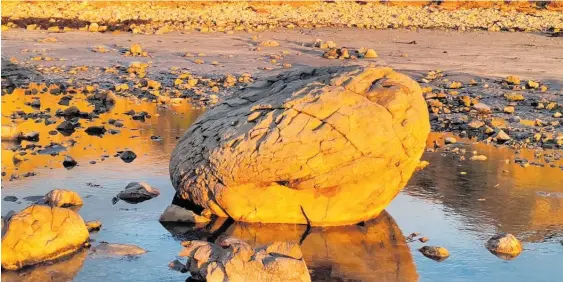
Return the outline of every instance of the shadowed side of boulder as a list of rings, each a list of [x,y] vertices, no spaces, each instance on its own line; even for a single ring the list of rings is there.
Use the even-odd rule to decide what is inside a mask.
[[[352,224],[375,217],[382,211],[404,186],[418,165],[429,131],[428,112],[418,84],[408,77],[389,68],[330,67],[296,70],[258,82],[213,108],[194,123],[180,141],[172,155],[170,166],[171,179],[179,197],[216,215],[246,222],[281,223],[299,223],[323,226]]]

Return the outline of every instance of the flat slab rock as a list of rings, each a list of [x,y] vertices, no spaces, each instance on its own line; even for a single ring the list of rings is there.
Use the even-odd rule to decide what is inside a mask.
[[[104,242],[100,242],[98,245],[94,246],[90,249],[91,253],[96,256],[135,256],[140,255],[146,253],[146,250],[137,246],[129,244],[120,244]]]
[[[231,217],[238,221],[272,223],[308,223],[319,226],[352,224],[375,217],[383,210],[405,185],[419,163],[430,128],[427,107],[418,84],[412,79],[389,68],[365,68],[353,66],[298,69],[257,82],[226,100],[204,114],[187,131],[172,154],[170,165],[171,179],[179,197],[202,209],[221,217]]]

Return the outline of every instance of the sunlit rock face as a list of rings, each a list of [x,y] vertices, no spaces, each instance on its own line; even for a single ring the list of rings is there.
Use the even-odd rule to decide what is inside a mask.
[[[418,84],[407,76],[396,72],[389,68],[362,68],[356,67],[311,68],[292,71],[261,81],[241,91],[203,115],[181,139],[172,155],[170,166],[171,179],[179,197],[187,201],[192,208],[206,209],[221,217],[231,217],[237,221],[272,223],[308,223],[315,226],[323,226],[353,224],[377,216],[406,184],[419,162],[429,130],[428,112]]]
[[[12,216],[8,224],[7,230],[2,239],[2,269],[15,270],[25,267],[65,257],[81,249],[86,241],[89,239],[89,234],[82,218],[76,213],[70,209],[37,205],[33,205]]]

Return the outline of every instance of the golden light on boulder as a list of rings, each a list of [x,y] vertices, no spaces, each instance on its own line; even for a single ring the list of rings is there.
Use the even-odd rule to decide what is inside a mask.
[[[427,109],[418,83],[408,77],[389,68],[362,68],[356,67],[311,68],[292,71],[256,83],[234,95],[200,117],[180,140],[171,158],[170,171],[172,182],[180,198],[201,210],[207,210],[220,217],[230,217],[238,221],[272,223],[308,223],[315,226],[346,225],[376,217],[391,201],[405,185],[419,164],[430,128]]]

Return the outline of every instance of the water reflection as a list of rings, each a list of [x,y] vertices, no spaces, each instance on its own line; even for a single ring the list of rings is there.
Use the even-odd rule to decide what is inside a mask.
[[[562,162],[555,157],[550,164],[546,164],[543,158],[536,158],[534,150],[520,150],[519,154],[515,154],[513,149],[476,143],[466,140],[467,144],[461,146],[467,148],[466,160],[473,150],[487,156],[487,161],[459,160],[458,156],[452,153],[426,153],[423,158],[431,163],[426,169],[415,174],[405,192],[414,196],[442,204],[452,212],[460,215],[467,229],[487,236],[496,231],[511,233],[521,240],[528,242],[543,242],[563,233],[563,171],[558,167]],[[544,163],[544,167],[532,165],[525,168],[514,162],[515,158],[522,158],[533,162]],[[428,143],[428,147],[432,146],[434,140],[444,139],[442,134],[431,134]],[[553,151],[541,151],[544,153],[558,155]],[[551,167],[552,162],[556,166]]]
[[[139,155],[145,154],[150,156],[152,151],[158,151],[169,155],[176,144],[176,136],[181,134],[197,117],[202,111],[194,109],[187,103],[172,104],[165,107],[153,103],[145,102],[133,97],[119,97],[110,112],[100,114],[99,118],[89,119],[79,119],[82,127],[77,129],[68,137],[55,129],[65,119],[54,117],[57,109],[65,109],[71,106],[77,106],[80,111],[91,112],[96,108],[87,100],[87,95],[80,92],[73,95],[68,107],[59,105],[60,96],[47,93],[28,95],[16,91],[16,94],[2,95],[2,126],[15,126],[18,131],[25,133],[34,131],[40,133],[38,142],[21,141],[21,147],[37,145],[43,146],[43,151],[39,148],[25,150],[26,154],[22,156],[19,151],[10,150],[19,143],[2,141],[2,171],[7,173],[2,179],[8,179],[13,174],[23,174],[42,167],[55,168],[62,167],[62,162],[65,155],[70,155],[78,161],[79,165],[87,165],[91,161],[101,161],[103,155],[111,158],[118,150],[131,149]],[[9,116],[21,110],[27,114],[43,112],[51,115],[55,123],[46,125],[45,117],[13,120]],[[90,135],[85,132],[86,128],[96,125],[104,126],[108,130],[119,130],[118,134],[111,134],[107,132],[102,136]],[[134,119],[129,115],[123,113],[131,111],[148,113],[151,117],[144,122]],[[27,104],[37,98],[41,100],[41,109],[33,108]],[[119,120],[124,126],[118,127],[109,123],[110,119]],[[60,144],[65,147],[59,146],[44,148],[52,143]],[[28,160],[14,162],[14,157]],[[60,155],[53,156],[49,154],[58,152]],[[144,158],[140,158],[136,161],[142,162]]]
[[[21,271],[2,271],[1,280],[5,282],[20,282],[53,281],[59,282],[68,281],[72,281],[81,269],[87,256],[87,250],[82,250],[68,258],[51,264],[45,264],[41,265]]]
[[[185,240],[203,239],[213,241],[220,236],[231,236],[245,240],[254,247],[262,246],[275,241],[302,241],[301,248],[308,267],[313,270],[311,274],[313,281],[418,281],[418,276],[411,252],[401,231],[392,217],[385,210],[379,217],[359,225],[335,227],[312,228],[309,234],[305,225],[269,224],[255,224],[229,221],[222,218],[205,228],[176,225],[164,225],[177,239]]]

